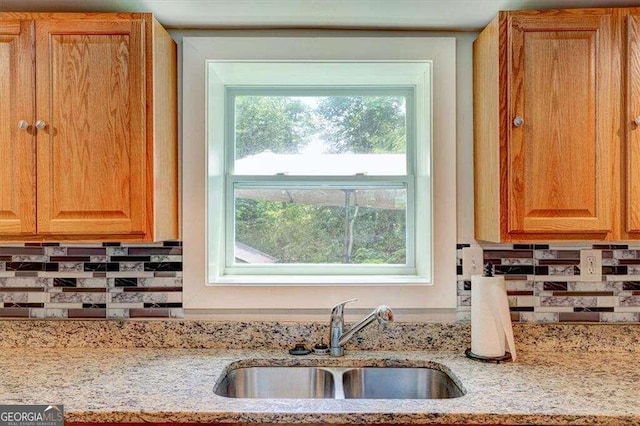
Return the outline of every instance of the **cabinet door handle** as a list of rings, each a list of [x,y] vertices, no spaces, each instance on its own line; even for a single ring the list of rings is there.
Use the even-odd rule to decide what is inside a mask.
[[[40,130],[44,129],[46,126],[46,125],[45,121],[41,120],[37,120],[35,124],[35,127]]]
[[[523,117],[519,116],[517,116],[513,121],[513,125],[516,127],[520,127],[524,124],[524,120]]]
[[[29,127],[29,123],[25,120],[20,120],[18,124],[19,129],[23,130],[27,130]]]
[[[640,116],[638,116],[634,119],[633,123],[634,122],[636,126],[640,126]]]

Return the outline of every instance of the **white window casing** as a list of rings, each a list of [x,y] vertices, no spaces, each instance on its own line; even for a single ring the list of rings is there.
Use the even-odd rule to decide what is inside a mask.
[[[340,301],[355,297],[360,301],[353,306],[364,308],[383,303],[397,309],[456,309],[456,231],[455,42],[455,38],[415,37],[188,37],[183,39],[183,215],[184,254],[183,301],[186,316],[229,311],[277,311],[289,314],[309,310],[328,309]],[[416,202],[419,207],[415,219],[416,247],[423,235],[431,235],[429,259],[420,258],[419,254],[429,251],[418,246],[417,273],[393,275],[327,275],[308,277],[263,275],[250,277],[208,272],[220,270],[219,259],[208,262],[208,251],[222,253],[224,226],[224,144],[207,142],[224,138],[224,117],[209,108],[207,100],[212,97],[224,98],[225,86],[237,84],[273,85],[277,84],[306,85],[313,78],[303,70],[305,62],[315,64],[312,68],[330,84],[406,85],[411,78],[416,89],[418,135],[425,134],[431,138],[431,153],[417,153],[417,158],[431,159],[416,164]],[[421,183],[431,189],[432,198],[425,200],[420,190]],[[373,64],[379,68],[374,72],[363,72],[361,68]],[[432,120],[420,120],[420,114],[426,111]],[[354,75],[360,76],[361,81],[354,82]],[[418,140],[416,150],[424,149]],[[278,84],[278,78],[287,80]]]

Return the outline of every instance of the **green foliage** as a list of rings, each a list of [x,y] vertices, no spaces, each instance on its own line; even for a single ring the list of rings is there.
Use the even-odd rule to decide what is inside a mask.
[[[259,200],[239,199],[236,203],[236,239],[278,259],[278,263],[343,263],[345,209],[341,207],[319,206],[303,204]],[[361,209],[354,224],[353,246],[350,258],[350,263],[362,264],[367,263],[380,263],[401,264],[405,263],[405,242],[404,211],[382,211],[371,208]],[[350,207],[352,215],[355,208]]]
[[[346,252],[349,263],[364,264],[388,263],[393,264],[404,264],[406,260],[405,244],[406,234],[405,211],[347,207],[348,216],[344,206],[322,206],[253,199],[238,199],[236,203],[236,239],[278,259],[278,263],[344,263]],[[324,97],[316,104],[303,102],[296,98],[276,96],[237,96],[236,101],[236,159],[270,150],[275,153],[290,154],[296,153],[314,138],[321,137],[330,153],[406,153],[405,98],[384,96],[364,97],[360,96]],[[345,220],[349,223],[351,231],[345,232]]]
[[[358,216],[354,224],[354,237],[352,263],[373,263],[404,264],[406,260],[405,245],[406,234],[405,219],[405,212],[401,210],[384,210],[372,208],[361,208]]]
[[[308,142],[309,135],[313,133],[315,128],[312,119],[312,111],[300,101],[289,97],[239,96],[235,98],[235,110],[236,158],[242,158],[269,150],[275,153],[289,154],[298,152],[299,148]]]
[[[334,212],[341,209],[333,207],[321,207],[303,204],[241,199],[236,201],[236,239],[278,259],[278,263],[340,263],[343,239],[341,218]]]
[[[338,96],[322,97],[317,107],[313,108],[296,98],[280,96],[237,96],[235,106],[236,158],[241,158],[268,150],[277,153],[296,153],[311,140],[312,136],[318,132],[332,153],[406,153],[406,124],[405,101],[404,97],[378,96]]]
[[[405,102],[403,97],[329,97],[323,98],[318,107],[317,112],[328,125],[323,136],[331,145],[333,152],[338,153],[350,152],[355,153],[403,153],[406,149],[406,133]]]

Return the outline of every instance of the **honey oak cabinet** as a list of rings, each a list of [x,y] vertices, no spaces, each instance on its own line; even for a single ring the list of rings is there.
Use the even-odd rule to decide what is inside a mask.
[[[626,43],[625,56],[623,62],[626,66],[625,93],[625,109],[623,113],[623,124],[625,137],[624,150],[624,181],[623,214],[622,239],[640,238],[640,8],[624,15],[624,26],[623,39]]]
[[[27,119],[32,120],[34,105],[33,91],[34,83],[34,74],[32,56],[33,27],[31,22],[11,21],[0,21],[0,95],[0,235],[34,235],[36,230],[35,181],[35,155],[33,138],[26,128],[20,128],[19,123],[24,127]]]
[[[476,240],[489,241],[610,240],[620,237],[621,104],[620,95],[622,81],[620,49],[622,11],[611,9],[501,12],[474,42],[474,122],[475,224]]]
[[[176,53],[175,42],[150,14],[114,14],[0,13],[0,117],[0,240],[119,240],[146,241],[178,238],[178,199]]]

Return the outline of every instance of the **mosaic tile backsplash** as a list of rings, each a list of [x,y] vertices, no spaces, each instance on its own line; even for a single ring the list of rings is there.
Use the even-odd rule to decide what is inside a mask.
[[[494,265],[496,275],[503,274],[505,278],[512,320],[522,322],[640,322],[640,245],[612,244],[554,245],[540,244],[530,245],[482,245],[485,261]],[[580,281],[580,249],[592,249],[602,250],[602,280],[597,282]],[[470,244],[459,244],[457,256],[458,262],[458,320],[469,320],[471,307],[471,282],[462,280],[462,249]]]
[[[0,245],[0,318],[91,318],[112,319],[169,317],[184,318],[182,303],[182,243],[177,240],[157,243],[33,243]],[[505,275],[512,318],[515,322],[640,322],[640,245],[613,244],[535,245],[504,244],[500,245],[483,245],[485,261],[494,264],[496,273]],[[602,249],[603,275],[600,282],[582,282],[579,275],[580,249],[587,248]],[[462,279],[462,249],[470,244],[458,244],[457,257],[458,278],[457,287],[459,321],[469,321],[471,306],[471,283]]]
[[[0,246],[0,318],[97,318],[110,319],[160,317],[183,317],[182,300],[182,244],[176,240],[158,243],[59,243],[4,244]]]

